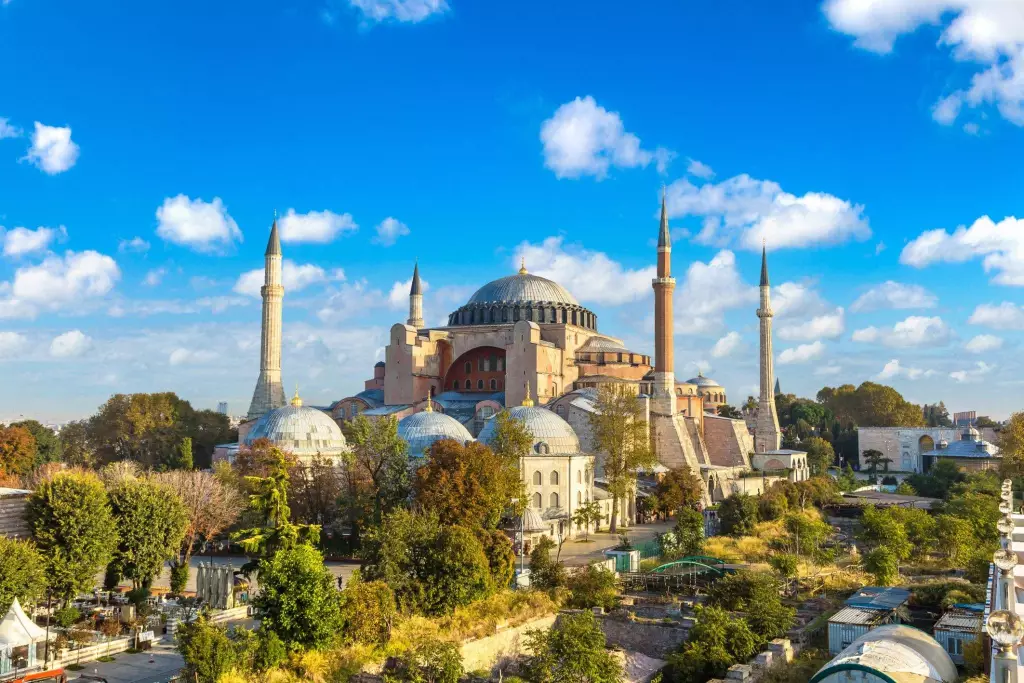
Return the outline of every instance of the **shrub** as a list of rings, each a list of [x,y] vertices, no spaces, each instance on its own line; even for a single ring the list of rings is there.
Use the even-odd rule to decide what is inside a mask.
[[[569,576],[568,587],[571,592],[570,598],[568,603],[570,607],[585,609],[595,606],[599,606],[605,609],[612,609],[618,604],[618,593],[615,574],[603,568],[589,565]]]
[[[757,500],[748,494],[738,493],[727,498],[721,503],[718,513],[723,533],[733,536],[742,536],[751,534],[759,520]]]
[[[423,639],[411,649],[396,659],[390,670],[384,672],[385,683],[458,683],[463,673],[461,655],[457,645],[435,639]]]
[[[531,630],[526,635],[526,646],[532,655],[527,665],[528,679],[533,683],[574,683],[582,680],[591,683],[618,683],[622,676],[621,666],[606,649],[606,639],[592,612],[585,611],[575,614],[565,614],[549,631]]]
[[[782,576],[788,578],[796,577],[799,563],[799,559],[796,555],[790,554],[780,554],[769,557],[769,564]]]
[[[381,581],[364,582],[356,580],[351,582],[343,592],[344,603],[342,609],[345,638],[356,643],[381,646],[387,643],[397,611],[394,593],[387,584]]]
[[[189,576],[189,566],[186,562],[182,564],[172,564],[170,570],[170,588],[171,592],[179,595],[183,593],[186,589]]]
[[[67,628],[79,621],[82,617],[81,611],[74,607],[65,607],[54,612],[52,616],[53,623],[58,627]]]
[[[563,565],[551,558],[550,553],[555,546],[555,541],[544,535],[530,553],[530,559],[531,585],[544,589],[552,589],[566,585],[566,573]]]
[[[230,671],[235,663],[236,656],[235,649],[224,628],[212,625],[200,618],[195,622],[181,626],[178,632],[179,650],[184,660],[183,678],[201,683],[217,683],[220,676]]]

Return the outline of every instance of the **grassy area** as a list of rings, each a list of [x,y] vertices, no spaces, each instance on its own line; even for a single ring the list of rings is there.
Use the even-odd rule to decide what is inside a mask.
[[[773,665],[760,680],[763,683],[806,683],[830,659],[826,650],[805,650],[792,662],[780,662]]]
[[[96,661],[104,663],[107,663],[116,661],[115,656],[103,655],[105,656],[98,657]]]
[[[63,668],[69,671],[75,672],[80,671],[85,669],[85,666],[76,663],[72,663],[65,666]]]

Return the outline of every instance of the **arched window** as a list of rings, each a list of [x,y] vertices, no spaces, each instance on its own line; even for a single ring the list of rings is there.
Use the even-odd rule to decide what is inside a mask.
[[[533,485],[542,485],[542,475],[540,471],[535,471],[533,478]]]
[[[540,492],[533,494],[533,507],[539,509],[542,505],[542,498]]]
[[[465,382],[465,389],[467,390],[471,390],[472,388],[472,381],[468,378]]]
[[[464,370],[466,374],[470,374],[472,371],[472,365],[471,361],[466,361],[464,365]]]
[[[483,379],[478,379],[477,382],[477,386],[478,390],[483,390],[484,388],[484,383]]]
[[[557,471],[552,471],[550,474],[550,485],[558,485],[559,481],[559,475]]]
[[[577,473],[577,482],[578,484],[582,484],[582,479],[583,475],[582,470],[578,470]]]
[[[564,404],[560,404],[556,406],[556,414],[561,415],[559,416],[564,416],[565,412],[565,406]]]
[[[547,443],[543,441],[536,443],[534,447],[535,451],[539,454],[545,455],[549,453],[549,447]]]
[[[497,380],[493,378],[491,379],[490,380],[490,388],[492,391],[497,389]]]
[[[559,507],[559,498],[558,493],[550,493],[550,507],[555,508]]]
[[[504,359],[502,358],[498,358],[497,363],[497,371],[500,372],[504,371]]]
[[[583,501],[582,496],[582,492],[578,490],[577,495],[577,504],[581,506]]]

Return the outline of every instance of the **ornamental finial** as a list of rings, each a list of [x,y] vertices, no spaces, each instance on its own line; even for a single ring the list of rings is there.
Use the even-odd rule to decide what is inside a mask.
[[[432,405],[432,392],[433,388],[431,386],[428,390],[426,405],[424,411],[429,413],[433,412]]]
[[[523,401],[522,406],[530,407],[534,406],[534,402],[531,395],[530,386],[528,380],[525,384],[525,393]]]
[[[296,384],[295,392],[290,404],[294,407],[300,407],[304,404],[299,394],[298,382]]]
[[[521,257],[521,266],[518,272],[520,275],[524,275],[528,272],[525,266],[525,257]]]

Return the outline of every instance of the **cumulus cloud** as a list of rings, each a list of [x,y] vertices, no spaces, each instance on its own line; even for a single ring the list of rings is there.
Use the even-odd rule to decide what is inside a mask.
[[[880,328],[873,326],[857,330],[853,333],[852,338],[854,342],[879,343],[889,347],[900,348],[913,348],[942,346],[948,343],[952,336],[952,331],[940,317],[911,316],[897,323],[891,328]]]
[[[939,25],[943,29],[937,45],[950,49],[954,59],[977,65],[969,86],[957,89],[940,98],[932,110],[933,118],[941,124],[950,125],[963,115],[964,109],[993,104],[1005,119],[1017,125],[1024,126],[1024,16],[1019,2],[1012,0],[890,0],[884,2],[865,2],[861,0],[827,0],[822,8],[834,29],[853,36],[858,47],[881,53],[889,53],[899,36],[911,33],[923,26]]]
[[[389,292],[388,297],[389,306],[393,309],[398,310],[406,309],[409,304],[409,294],[412,283],[412,277],[404,281],[396,281]],[[429,288],[429,283],[421,277],[421,288],[425,294]]]
[[[812,284],[801,282],[785,282],[771,287],[771,302],[774,315],[779,320],[804,318],[808,316],[815,316],[822,315],[830,311],[830,305],[823,300]]]
[[[687,174],[704,179],[708,179],[714,176],[715,174],[712,168],[708,165],[695,159],[688,159]]]
[[[317,317],[324,323],[336,323],[367,315],[378,309],[390,306],[389,295],[384,294],[381,290],[370,287],[369,282],[364,279],[357,281],[344,283],[336,290],[331,293],[325,303],[317,313]]]
[[[744,282],[736,267],[735,254],[728,250],[721,250],[707,263],[692,261],[676,292],[675,303],[675,333],[680,334],[705,334],[718,332],[724,326],[724,313],[731,309],[756,306],[758,299],[758,288]],[[651,267],[648,278],[652,278],[656,269]]]
[[[434,15],[439,15],[449,11],[449,6],[446,0],[348,0],[350,6],[360,11],[362,15],[367,21],[376,22],[394,21],[406,23],[419,23]]]
[[[329,273],[321,267],[313,264],[298,264],[288,259],[284,259],[282,263],[282,281],[286,294],[300,291],[312,285],[327,282],[333,280],[344,280],[344,271],[337,270]],[[233,288],[236,293],[258,298],[261,298],[261,289],[265,281],[265,269],[261,268],[248,271],[239,276]]]
[[[973,368],[962,370],[954,371],[949,374],[950,378],[959,383],[967,383],[979,380],[986,375],[990,374],[996,367],[995,365],[986,363],[982,361],[978,361]]]
[[[79,147],[71,138],[72,131],[70,127],[53,127],[35,121],[35,129],[31,139],[31,145],[24,159],[49,175],[55,175],[66,171],[75,165],[79,156]]]
[[[388,217],[375,227],[376,236],[372,241],[377,244],[386,247],[394,245],[400,237],[410,234],[410,229],[402,222],[392,217]]]
[[[805,344],[783,350],[778,357],[777,362],[781,365],[806,363],[819,358],[823,355],[826,347],[821,341],[816,341],[810,344]]]
[[[845,330],[845,317],[843,307],[838,307],[832,312],[824,315],[816,316],[802,323],[789,324],[780,327],[778,335],[781,339],[793,341],[811,341],[823,339],[838,339]]]
[[[118,247],[118,251],[121,253],[145,253],[150,247],[149,242],[138,236],[136,236],[128,240],[120,240]]]
[[[280,237],[281,241],[287,243],[316,243],[323,244],[331,242],[340,235],[354,232],[359,228],[349,213],[339,214],[329,211],[313,211],[303,214],[296,213],[294,209],[288,209],[284,216],[279,219]]]
[[[539,244],[523,242],[516,247],[509,264],[516,270],[524,262],[529,272],[554,281],[566,288],[569,292],[590,302],[608,305],[620,305],[645,296],[651,291],[651,283],[657,268],[651,266],[635,270],[627,268],[602,252],[591,251],[577,245],[566,245],[562,236],[551,236]]]
[[[699,243],[720,246],[735,244],[744,249],[760,249],[765,241],[769,250],[784,248],[800,248],[840,244],[852,240],[864,241],[872,235],[868,221],[864,214],[864,207],[825,193],[811,191],[799,197],[784,191],[777,182],[756,179],[743,174],[718,183],[706,182],[697,186],[686,178],[675,181],[667,188],[667,208],[671,217],[703,217],[703,228],[696,238]]]
[[[168,270],[163,267],[149,270],[141,283],[146,286],[156,286],[160,284],[167,271]]]
[[[0,228],[0,238],[2,238],[3,252],[4,256],[16,257],[38,252],[44,251],[57,239],[65,239],[67,235],[66,227],[62,226],[58,228],[50,228],[41,226],[34,230],[23,227],[16,227],[4,233]]]
[[[996,224],[987,216],[982,216],[969,227],[961,226],[951,233],[941,229],[926,231],[905,246],[900,256],[900,262],[920,269],[936,263],[960,263],[981,257],[985,272],[995,272],[992,282],[996,284],[1019,286],[1024,286],[1024,219],[1008,217]]]
[[[893,359],[886,364],[876,377],[879,380],[890,380],[896,378],[905,378],[911,380],[915,380],[930,377],[934,375],[935,371],[930,369],[926,370],[914,367],[903,367],[898,359]]]
[[[982,304],[977,306],[969,318],[968,323],[998,330],[1024,330],[1024,308],[1010,302],[1003,302],[999,304]]]
[[[120,269],[111,257],[90,250],[82,252],[67,251],[63,257],[50,255],[42,263],[17,269],[12,282],[0,283],[0,317],[34,317],[40,309],[54,311],[66,308],[81,309],[87,299],[102,297],[111,291],[120,277]]]
[[[597,104],[591,95],[562,104],[550,119],[543,123],[540,135],[546,167],[553,170],[558,178],[579,178],[587,175],[603,180],[611,167],[624,168],[645,167],[655,162],[660,173],[675,154],[663,148],[652,150],[643,149],[638,136],[625,130],[622,119],[617,112],[611,112]]]
[[[717,341],[714,345],[711,351],[712,358],[721,358],[730,356],[742,346],[742,339],[740,334],[735,331],[731,331]]]
[[[883,309],[921,309],[932,308],[936,305],[938,300],[935,295],[920,285],[898,283],[890,280],[873,287],[856,299],[849,309],[854,312],[865,312]]]
[[[830,362],[828,365],[820,366],[815,369],[813,375],[821,377],[833,377],[839,375],[842,371],[842,367],[834,362]]]
[[[75,329],[59,335],[52,340],[49,351],[51,356],[59,358],[68,358],[81,356],[92,346],[92,339],[88,336],[79,330]]]
[[[9,119],[4,117],[0,117],[0,140],[8,138],[16,138],[22,135],[21,129],[11,124]]]
[[[158,223],[156,234],[166,241],[186,247],[201,253],[220,253],[242,240],[242,233],[234,219],[229,215],[221,199],[217,197],[209,203],[199,199],[193,200],[183,194],[170,198],[166,198],[156,212]]]
[[[1004,340],[1000,337],[988,334],[982,334],[974,337],[965,344],[965,349],[973,353],[983,353],[996,350],[1002,347]]]
[[[8,331],[0,331],[0,358],[10,358],[20,353],[28,347],[28,338],[19,333]]]
[[[212,351],[202,349],[196,350],[180,347],[172,350],[168,357],[168,363],[172,366],[178,366],[188,364],[198,364],[207,363],[217,359],[217,354]]]

